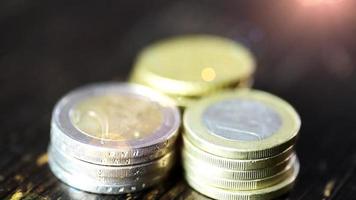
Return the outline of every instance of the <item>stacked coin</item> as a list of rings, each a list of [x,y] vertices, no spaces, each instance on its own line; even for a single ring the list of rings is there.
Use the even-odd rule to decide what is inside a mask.
[[[224,92],[202,99],[187,109],[184,115],[184,132],[183,137],[184,145],[182,153],[186,179],[191,186],[199,192],[213,198],[220,199],[269,199],[274,198],[288,191],[292,186],[299,171],[299,163],[293,148],[300,126],[300,119],[296,111],[285,101],[273,95],[261,91],[241,89],[234,91]]]
[[[51,140],[49,148],[49,164],[51,169],[58,178],[69,185],[82,190],[95,193],[116,194],[138,191],[155,184],[163,180],[173,165],[175,156],[174,145],[180,124],[180,116],[179,111],[172,100],[148,88],[136,85],[120,83],[101,83],[83,87],[69,93],[58,102],[53,112],[51,127]]]
[[[232,40],[215,36],[205,35],[192,35],[188,36],[183,36],[165,40],[152,45],[143,50],[138,57],[131,76],[131,81],[148,86],[164,93],[176,100],[177,105],[184,107],[188,106],[189,104],[202,96],[224,89],[238,87],[249,87],[252,83],[252,76],[255,70],[255,63],[251,54],[246,48]]]

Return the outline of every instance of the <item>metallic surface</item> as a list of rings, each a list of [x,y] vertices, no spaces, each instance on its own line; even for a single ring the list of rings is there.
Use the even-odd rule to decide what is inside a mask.
[[[207,196],[215,199],[232,200],[268,200],[273,199],[282,195],[289,191],[293,187],[294,183],[299,171],[299,163],[297,159],[293,168],[293,172],[291,176],[280,182],[272,186],[266,188],[255,190],[237,191],[239,190],[228,190],[215,187],[204,183],[204,180],[198,179],[200,177],[190,177],[189,174],[186,174],[186,179],[189,185],[199,192]]]
[[[293,107],[283,100],[271,94],[257,90],[239,89],[241,90],[223,92],[203,99],[187,109],[184,115],[184,134],[193,144],[201,149],[217,156],[234,159],[255,159],[271,157],[281,153],[294,144],[296,138],[300,128],[300,119]],[[281,120],[281,125],[279,126],[276,118],[272,120],[275,127],[279,127],[277,131],[273,131],[277,128],[268,129],[273,132],[270,136],[260,140],[233,140],[222,137],[216,133],[215,134],[211,134],[212,119],[213,113],[209,119],[210,130],[203,121],[204,113],[211,105],[228,100],[232,101],[237,100],[259,102],[277,113]],[[255,119],[247,118],[243,121],[240,121],[246,123],[248,121],[249,125],[242,125],[249,128]],[[229,114],[230,117],[235,115],[233,114]],[[226,135],[232,135],[230,133]]]
[[[262,189],[277,184],[291,176],[293,172],[293,168],[294,162],[289,164],[283,169],[279,172],[268,177],[260,179],[245,180],[233,179],[228,179],[217,176],[213,176],[209,173],[207,171],[208,166],[203,167],[198,169],[194,166],[192,166],[188,163],[185,162],[184,164],[186,176],[190,176],[192,179],[196,179],[205,184],[215,187],[230,190],[241,190],[239,191],[248,190],[253,190]]]
[[[150,177],[150,179],[139,180],[135,180],[135,179],[128,183],[122,183],[118,180],[115,184],[106,184],[99,181],[90,177],[86,176],[82,174],[75,174],[61,167],[56,161],[49,157],[49,166],[55,176],[65,183],[75,188],[85,191],[93,193],[108,194],[120,194],[140,191],[147,188],[152,186],[164,180],[167,174],[157,174],[156,176]]]
[[[279,154],[272,157],[266,158],[243,160],[233,159],[221,157],[211,154],[193,145],[187,138],[183,137],[184,144],[183,155],[186,152],[193,157],[198,160],[200,160],[210,164],[216,167],[234,170],[249,170],[260,169],[277,165],[277,164],[282,162],[286,159],[292,156],[294,149],[292,145],[287,149]]]
[[[162,124],[163,118],[160,106],[154,102],[141,98],[137,98],[137,96],[123,95],[114,95],[110,94],[105,96],[97,96],[89,98],[77,103],[70,112],[70,116],[74,125],[84,133],[102,140],[112,140],[125,141],[137,139],[144,139],[154,132]]]
[[[136,85],[121,83],[104,83],[100,84],[95,84],[80,88],[71,92],[61,99],[56,106],[53,112],[51,127],[51,142],[62,151],[80,160],[103,165],[122,165],[133,164],[153,160],[163,155],[171,149],[177,137],[180,120],[179,112],[172,100],[146,87]],[[127,96],[145,101],[143,107],[147,106],[147,100],[156,108],[152,112],[159,116],[162,115],[162,121],[157,129],[157,121],[153,121],[146,116],[142,117],[139,111],[136,116],[129,112],[129,108],[134,111],[139,109],[128,102],[124,103],[126,115],[133,117],[136,124],[141,123],[139,130],[144,130],[144,137],[135,139],[134,136],[137,133],[133,126],[128,124],[121,127],[125,129],[129,127],[131,131],[127,130],[123,130],[126,140],[111,140],[114,138],[100,138],[89,135],[79,130],[72,122],[70,115],[71,111],[81,102],[95,97],[108,95]],[[149,127],[144,124],[147,122],[151,123]],[[158,108],[161,114],[156,114]],[[131,133],[133,136],[125,136]]]
[[[251,170],[236,170],[228,169],[212,165],[212,164],[203,160],[199,160],[199,158],[196,158],[186,151],[183,151],[183,164],[188,165],[195,169],[201,169],[205,168],[205,172],[210,175],[214,177],[218,177],[223,179],[242,180],[248,180],[261,179],[272,176],[282,171],[290,164],[295,162],[296,157],[297,156],[293,154],[281,162],[271,166],[259,169]]]
[[[175,96],[196,97],[224,88],[235,87],[238,85],[244,86],[249,85],[251,77],[255,70],[255,63],[253,57],[246,48],[232,40],[215,36],[205,35],[188,35],[161,41],[148,47],[142,51],[138,58],[131,76],[131,81],[146,85],[169,95]]]
[[[277,132],[280,127],[282,122],[280,116],[274,110],[262,103],[257,101],[241,99],[235,98],[237,99],[229,99],[220,101],[209,106],[203,113],[202,118],[204,124],[210,133],[224,138],[225,139],[241,141],[246,140],[248,141],[261,140],[266,138]]]
[[[105,166],[93,164],[83,161],[78,160],[62,153],[57,150],[52,146],[50,146],[48,151],[49,153],[49,157],[60,165],[63,169],[72,173],[73,174],[80,174],[102,183],[110,184],[114,184],[118,182],[123,183],[129,181],[135,180],[146,179],[153,175],[160,174],[165,174],[171,169],[173,165],[175,160],[175,156],[174,152],[167,153],[165,156],[156,160],[149,162],[140,164],[123,166]]]

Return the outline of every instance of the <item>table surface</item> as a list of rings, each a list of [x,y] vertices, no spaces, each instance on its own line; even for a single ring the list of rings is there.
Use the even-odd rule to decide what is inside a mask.
[[[69,90],[87,83],[106,81],[124,81],[128,74],[139,50],[154,40],[178,34],[191,33],[210,33],[231,37],[241,42],[250,48],[256,56],[258,66],[254,87],[276,94],[290,102],[299,111],[303,123],[297,146],[297,152],[302,166],[296,185],[292,191],[281,199],[301,200],[330,199],[356,199],[356,117],[356,77],[355,70],[356,56],[355,27],[354,4],[350,1],[340,1],[344,10],[337,15],[331,16],[332,10],[320,15],[326,8],[304,7],[290,1],[193,1],[184,0],[176,2],[160,0],[150,1],[66,1],[48,2],[43,0],[35,1],[20,1],[6,0],[0,2],[0,144],[0,199],[200,199],[204,197],[190,188],[183,179],[181,167],[176,166],[174,172],[165,182],[155,187],[139,193],[113,196],[107,195],[102,196],[78,191],[58,181],[48,169],[46,151],[49,139],[49,127],[52,108],[56,101]]]

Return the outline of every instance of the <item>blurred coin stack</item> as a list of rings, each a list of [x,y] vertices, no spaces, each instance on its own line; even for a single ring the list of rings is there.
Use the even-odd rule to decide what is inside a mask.
[[[183,136],[184,144],[182,152],[186,180],[197,191],[212,198],[228,200],[264,199],[270,199],[280,196],[291,189],[299,171],[299,163],[293,148],[300,126],[300,119],[297,113],[288,103],[281,99],[265,92],[254,90],[241,89],[236,91],[224,92],[202,99],[186,109],[184,116],[184,132]]]
[[[58,102],[53,112],[51,126],[51,141],[49,147],[49,164],[51,169],[58,178],[69,185],[82,190],[95,193],[116,194],[138,191],[151,186],[163,180],[173,166],[175,155],[174,144],[176,140],[180,123],[180,114],[173,101],[146,87],[122,83],[103,83],[82,87],[69,93]]]
[[[131,76],[130,81],[148,86],[165,94],[174,99],[179,106],[183,108],[188,106],[197,99],[203,96],[225,89],[229,89],[237,87],[249,87],[252,83],[252,76],[255,70],[255,62],[249,50],[232,40],[220,37],[208,35],[192,35],[188,36],[182,36],[164,40],[156,43],[147,47],[139,54]]]

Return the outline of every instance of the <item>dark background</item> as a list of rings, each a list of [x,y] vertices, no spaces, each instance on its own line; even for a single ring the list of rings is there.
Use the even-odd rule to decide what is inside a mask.
[[[84,1],[70,0],[55,1],[33,0],[0,0],[0,199],[15,199],[22,196],[26,199],[122,199],[140,198],[151,199],[198,199],[202,197],[187,186],[178,167],[173,175],[165,182],[155,188],[140,193],[118,196],[99,196],[78,191],[60,183],[50,172],[46,163],[45,154],[49,139],[49,124],[51,111],[55,102],[69,90],[87,83],[111,80],[125,80],[130,70],[136,55],[141,48],[158,39],[185,33],[210,33],[230,37],[243,43],[255,53],[258,65],[254,87],[276,94],[289,101],[299,111],[303,123],[297,147],[297,151],[301,164],[301,170],[296,187],[290,194],[281,198],[295,200],[336,199],[334,200],[356,199],[356,73],[356,3],[352,0],[271,0],[230,1],[200,0],[193,1],[183,0],[178,1],[158,0],[150,1],[88,0]]]

